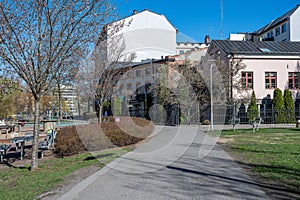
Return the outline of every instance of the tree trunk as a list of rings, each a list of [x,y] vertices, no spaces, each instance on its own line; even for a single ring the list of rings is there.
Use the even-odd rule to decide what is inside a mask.
[[[61,95],[62,97],[61,92],[61,88],[59,82],[58,84],[58,95],[59,107],[58,116],[59,114],[58,119],[58,124],[60,124],[60,119],[62,119],[62,99]]]
[[[35,106],[34,123],[33,139],[32,144],[32,156],[31,167],[31,171],[35,171],[38,167],[38,150],[39,132],[39,118],[40,106],[40,102],[39,98],[38,101],[36,98],[35,102]]]
[[[81,106],[79,102],[77,102],[78,110],[78,115],[81,116]]]
[[[100,105],[99,117],[98,118],[98,123],[101,123],[102,121],[102,113],[103,107],[104,106]]]

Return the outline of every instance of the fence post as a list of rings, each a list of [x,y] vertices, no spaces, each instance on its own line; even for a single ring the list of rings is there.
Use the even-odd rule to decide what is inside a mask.
[[[274,107],[272,103],[271,108],[272,120],[272,124],[274,124],[274,119],[275,121],[274,117],[275,119],[274,112]]]

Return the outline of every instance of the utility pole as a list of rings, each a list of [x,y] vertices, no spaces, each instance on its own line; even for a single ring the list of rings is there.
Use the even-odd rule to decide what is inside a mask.
[[[213,70],[212,71],[213,67],[213,64],[211,64],[210,67],[210,97],[211,103],[210,101],[211,105],[211,121],[210,130],[213,131],[214,122],[213,109],[213,85],[212,76],[213,72],[212,74]]]

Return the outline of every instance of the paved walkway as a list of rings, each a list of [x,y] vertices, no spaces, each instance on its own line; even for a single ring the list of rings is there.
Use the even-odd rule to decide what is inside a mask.
[[[214,199],[268,199],[264,192],[253,182],[249,176],[245,175],[239,165],[232,161],[231,157],[222,150],[219,145],[216,145],[216,140],[206,135],[195,127],[156,127],[156,134],[148,141],[137,148],[133,151],[114,161],[107,166],[73,187],[69,192],[64,194],[60,199],[115,199],[119,200],[128,199]]]

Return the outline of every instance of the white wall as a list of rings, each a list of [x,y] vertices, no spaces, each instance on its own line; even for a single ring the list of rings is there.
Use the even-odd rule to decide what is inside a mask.
[[[300,41],[300,7],[298,7],[298,8],[293,14],[290,18],[291,34],[290,32],[291,40],[292,41]]]
[[[176,54],[176,30],[164,16],[146,10],[131,16],[124,19],[124,26],[116,33],[114,37],[122,35],[122,39],[118,39],[118,43],[119,45],[123,39],[125,46],[124,52],[135,52],[137,57],[134,61],[138,62],[145,59],[150,58],[160,59],[162,55],[163,56],[173,55]],[[111,43],[111,40],[108,42]],[[112,45],[115,46],[115,44]]]
[[[230,34],[229,39],[229,40],[234,41],[245,41],[246,37],[246,34],[239,33],[237,34]]]
[[[177,42],[176,45],[176,54],[178,55],[183,54],[180,52],[182,49],[183,53],[187,53],[187,52],[192,51],[199,49],[205,48],[209,46],[210,44],[201,43],[197,43],[183,42]]]
[[[270,59],[262,59],[264,60],[256,59],[243,59],[243,64],[244,62],[247,66],[246,68],[241,71],[252,71],[253,73],[254,80],[253,81],[254,85],[254,89],[256,96],[257,99],[261,99],[267,96],[269,94],[273,99],[273,93],[274,89],[265,89],[265,72],[277,72],[277,87],[283,91],[288,85],[288,72],[292,72],[299,71],[298,69],[297,71],[297,65],[299,65],[300,60],[300,56],[298,60],[288,60],[280,59],[282,60]],[[250,95],[252,91],[251,89],[250,93]]]

